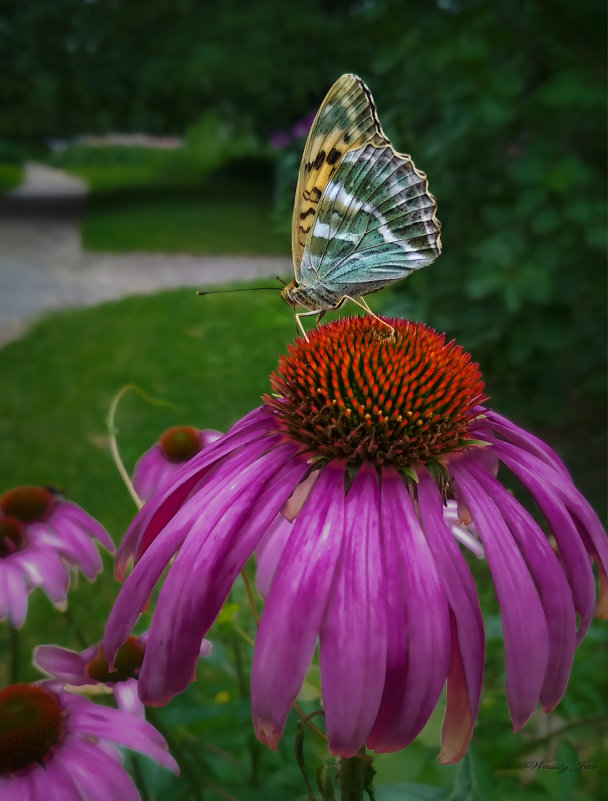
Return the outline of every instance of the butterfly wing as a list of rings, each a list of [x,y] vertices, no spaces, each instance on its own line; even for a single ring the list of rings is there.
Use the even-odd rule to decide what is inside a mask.
[[[390,144],[382,147],[368,145],[346,152],[326,185],[316,209],[300,267],[302,286],[322,285],[324,298],[333,297],[335,302],[345,295],[360,296],[381,288],[387,284],[433,262],[441,252],[440,224],[436,217],[436,200],[429,191],[426,175],[415,167],[410,157],[397,153]]]
[[[296,282],[301,280],[300,267],[302,257],[320,199],[327,184],[345,154],[366,144],[387,145],[388,141],[381,128],[371,94],[361,79],[351,74],[344,74],[335,82],[324,99],[310,129],[302,157],[297,184],[292,223],[292,250]]]

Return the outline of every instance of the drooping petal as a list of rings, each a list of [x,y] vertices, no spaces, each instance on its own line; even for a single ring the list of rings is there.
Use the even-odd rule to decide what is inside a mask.
[[[387,633],[386,608],[383,601],[384,577],[381,555],[379,509],[380,493],[375,469],[368,465],[360,468],[346,497],[342,550],[320,635],[320,661],[322,694],[330,752],[345,757],[353,756],[363,745],[377,715],[383,688],[386,669]]]
[[[97,651],[97,647],[93,646],[80,653],[54,645],[39,645],[34,648],[33,655],[33,663],[39,670],[68,684],[76,686],[90,683],[90,679],[85,675],[85,667],[88,661],[94,657]]]
[[[139,693],[144,702],[156,705],[165,703],[174,695],[184,689],[192,678],[202,639],[218,614],[236,577],[307,468],[305,459],[295,459],[293,443],[286,443],[267,452],[238,473],[231,482],[224,482],[206,505],[203,516],[194,524],[164,582],[149,632],[139,683]]]
[[[18,628],[24,623],[27,613],[27,599],[28,591],[18,568],[13,565],[11,560],[6,558],[0,566],[0,620],[7,616],[13,628]]]
[[[28,774],[17,775],[6,778],[0,777],[0,798],[4,801],[36,801],[36,797],[32,793],[33,789],[33,785]]]
[[[265,599],[268,595],[274,574],[284,548],[292,529],[292,523],[280,513],[258,546],[255,553],[256,565],[256,586],[260,595]]]
[[[145,721],[145,707],[138,695],[137,680],[133,678],[123,681],[113,683],[113,691],[117,704],[120,709]]]
[[[69,520],[74,526],[90,535],[94,539],[98,540],[106,550],[113,554],[116,549],[113,542],[108,533],[102,525],[77,505],[69,501],[63,501],[56,506],[52,516]],[[58,526],[63,524],[53,519],[53,525]]]
[[[91,582],[102,569],[102,561],[99,553],[92,539],[84,532],[67,519],[61,520],[60,527],[56,528],[51,523],[52,518],[43,522],[31,524],[30,528],[39,545],[55,549],[71,566],[78,567]]]
[[[540,700],[545,711],[550,711],[557,705],[565,690],[571,670],[575,646],[576,620],[570,588],[558,560],[543,533],[528,513],[498,481],[472,466],[471,472],[492,498],[513,536],[527,564],[535,584],[544,610],[549,638],[549,650],[546,673],[540,693]]]
[[[294,524],[292,532],[285,547],[263,612],[254,652],[251,677],[251,699],[254,727],[259,740],[275,750],[283,730],[289,709],[297,695],[311,660],[325,611],[341,546],[344,510],[344,467],[336,462],[322,470],[315,485]]]
[[[111,757],[96,745],[79,738],[67,736],[63,748],[58,750],[55,759],[77,788],[83,801],[109,801],[109,799],[121,799],[121,801],[140,801],[140,795],[122,764]]]
[[[167,745],[161,734],[149,723],[120,710],[93,704],[86,699],[66,694],[62,694],[62,702],[70,717],[70,731],[76,734],[102,738],[139,752],[149,757],[165,767],[177,772],[177,764],[168,751]]]
[[[67,567],[56,551],[50,548],[39,547],[33,540],[27,548],[12,555],[12,562],[20,568],[23,575],[27,576],[28,582],[34,586],[40,586],[52,602],[56,604],[65,601],[69,586],[69,572]]]
[[[501,460],[529,491],[545,516],[558,546],[562,567],[570,585],[574,601],[575,609],[580,618],[576,642],[580,642],[587,630],[593,617],[595,601],[595,586],[590,562],[582,540],[571,516],[552,486],[551,480],[556,471],[547,470],[546,465],[539,459],[529,455],[509,443],[497,443],[496,450]]]
[[[441,495],[435,483],[427,472],[420,471],[417,489],[419,513],[425,535],[444,585],[451,612],[450,628],[452,644],[450,666],[447,679],[447,700],[441,738],[442,748],[439,760],[441,764],[448,764],[459,760],[467,750],[477,716],[482,684],[484,660],[484,634],[482,617],[474,581],[466,563],[445,523]]]
[[[383,695],[378,715],[368,739],[368,747],[379,752],[390,752],[403,748],[414,739],[426,723],[438,700],[448,673],[451,641],[448,607],[444,587],[407,490],[400,475],[392,469],[383,469],[381,487],[381,508],[383,559],[385,586],[384,596],[387,610],[388,632],[387,670]]]
[[[249,463],[248,475],[255,472],[256,460],[265,449],[265,442],[253,442],[222,463],[211,476],[203,488],[180,509],[146,550],[121,588],[106,624],[103,644],[106,657],[111,665],[117,648],[125,641],[161,574],[174,554],[180,547],[197,520],[201,520],[201,526],[206,527],[208,508],[212,504],[217,508],[218,500],[229,506],[232,500],[231,487],[241,476]]]
[[[50,801],[81,801],[83,797],[68,773],[63,767],[60,759],[50,759],[44,766],[36,765],[30,768],[26,774],[30,787],[32,801],[43,799]],[[0,788],[0,798],[4,798]],[[25,796],[21,796],[22,801],[24,801]]]
[[[157,489],[161,488],[164,484],[161,479],[165,466],[172,467],[175,473],[175,465],[172,465],[165,460],[159,445],[156,444],[143,454],[136,463],[133,471],[132,482],[134,490],[140,498],[146,500],[150,498]]]
[[[484,411],[486,417],[493,429],[520,448],[536,456],[541,460],[563,473],[569,477],[567,468],[555,452],[547,443],[529,432],[519,427],[511,421],[494,411],[489,409]]]
[[[546,619],[541,603],[527,566],[507,525],[493,502],[471,473],[466,462],[456,460],[449,465],[458,486],[472,514],[476,528],[481,538],[500,607],[504,638],[507,701],[512,721],[516,732],[524,725],[532,713],[538,700],[546,671],[549,647]]]
[[[214,466],[226,457],[234,458],[240,450],[257,440],[264,440],[266,447],[273,447],[273,438],[269,436],[269,430],[274,423],[269,413],[257,408],[236,424],[229,432],[207,448],[197,454],[180,469],[168,487],[160,491],[148,502],[134,519],[128,529],[119,548],[114,568],[115,576],[118,580],[123,580],[125,570],[130,558],[134,555],[137,560],[157,535],[171,520],[186,501],[193,490],[205,477]]]

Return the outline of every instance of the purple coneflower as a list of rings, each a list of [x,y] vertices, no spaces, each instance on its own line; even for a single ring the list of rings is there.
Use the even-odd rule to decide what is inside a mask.
[[[66,600],[69,583],[69,567],[79,568],[91,582],[102,568],[102,561],[94,542],[95,539],[110,552],[114,552],[114,545],[104,528],[74,503],[65,500],[52,489],[34,486],[21,486],[0,494],[0,620],[7,617],[15,628],[23,625],[27,611],[27,596],[36,587],[41,587],[54,604],[62,604]]]
[[[13,684],[0,691],[0,797],[6,801],[98,801],[104,799],[139,800],[139,793],[122,765],[122,757],[115,744],[138,751],[177,773],[177,763],[168,753],[165,740],[150,724],[123,711],[98,705],[85,698],[61,691],[56,683],[44,682],[40,684]]]
[[[39,645],[34,649],[33,662],[38,669],[55,679],[72,686],[104,686],[113,692],[117,705],[121,709],[145,720],[145,707],[137,694],[137,681],[144,655],[147,636],[147,632],[137,636],[130,636],[118,650],[112,671],[109,667],[100,644],[94,645],[80,652],[53,645]],[[209,656],[212,646],[208,639],[203,639],[199,653],[201,657]]]
[[[148,500],[153,494],[166,485],[172,479],[182,466],[200,451],[214,442],[222,436],[221,432],[213,430],[201,430],[188,426],[176,426],[166,430],[154,445],[141,456],[135,466],[133,476],[133,486],[138,496],[143,500]]]
[[[608,612],[606,540],[596,515],[574,486],[562,462],[546,444],[483,405],[486,398],[479,368],[461,348],[422,324],[393,319],[388,326],[371,316],[341,320],[313,329],[308,340],[298,339],[270,379],[275,394],[235,425],[226,435],[191,460],[167,489],[155,496],[135,519],[130,530],[136,562],[109,617],[104,642],[109,661],[129,633],[157,580],[173,557],[153,617],[139,681],[139,693],[146,703],[163,704],[187,686],[202,638],[215,619],[235,579],[252,552],[279,528],[284,541],[278,563],[265,580],[269,586],[253,655],[251,701],[257,738],[275,749],[318,642],[322,697],[330,751],[347,758],[364,746],[383,753],[403,748],[419,734],[448,683],[440,762],[455,762],[466,752],[478,710],[484,659],[483,625],[474,581],[443,512],[446,497],[457,500],[461,524],[470,524],[483,548],[500,606],[505,645],[507,701],[515,730],[523,727],[539,700],[546,711],[553,709],[565,691],[575,648],[592,620],[595,603],[592,559],[599,564],[601,614]],[[496,477],[499,461],[526,487],[543,513],[549,537]]]

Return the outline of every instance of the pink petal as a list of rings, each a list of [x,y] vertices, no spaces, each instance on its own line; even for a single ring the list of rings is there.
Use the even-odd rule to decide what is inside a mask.
[[[196,486],[210,469],[226,456],[235,456],[239,450],[257,440],[264,440],[267,447],[271,447],[274,441],[269,435],[269,429],[274,426],[274,419],[266,412],[258,408],[237,423],[229,432],[207,448],[197,454],[180,469],[169,486],[155,495],[143,508],[130,525],[120,546],[115,566],[115,577],[122,581],[127,563],[135,553],[138,559],[155,537],[172,519]]]
[[[575,609],[580,617],[577,642],[581,641],[588,628],[593,617],[595,601],[595,587],[591,566],[584,546],[574,522],[551,483],[551,478],[555,476],[555,471],[550,469],[539,459],[523,452],[519,448],[508,443],[498,443],[496,449],[501,460],[529,491],[545,516],[558,546],[561,563],[571,588]]]
[[[28,592],[19,570],[12,564],[12,560],[8,558],[0,561],[0,619],[7,616],[13,628],[18,628],[24,623],[27,613],[27,600]]]
[[[527,566],[513,537],[492,499],[473,476],[464,460],[450,463],[451,470],[470,510],[483,545],[499,604],[503,628],[506,674],[507,702],[515,731],[519,730],[526,722],[535,708],[545,676],[549,647],[545,615]]]
[[[85,673],[85,667],[88,661],[94,657],[97,651],[97,647],[93,646],[85,650],[81,654],[55,645],[39,645],[34,648],[33,657],[33,664],[41,671],[68,684],[78,686],[92,683],[90,678]]]
[[[445,593],[434,559],[415,513],[411,499],[402,479],[394,469],[383,469],[381,488],[383,563],[385,582],[384,594],[388,618],[388,647],[385,686],[377,718],[368,739],[368,747],[379,752],[390,752],[403,748],[418,735],[436,705],[448,673],[451,646],[449,614]]]
[[[148,500],[155,492],[159,488],[165,485],[158,479],[162,473],[165,466],[169,464],[163,456],[160,446],[156,444],[142,455],[136,463],[133,471],[132,480],[133,487],[138,496],[143,500]],[[172,465],[173,469],[172,472],[176,472],[176,465]]]
[[[113,799],[124,801],[141,801],[139,793],[121,763],[109,756],[98,745],[76,738],[66,738],[63,748],[58,750],[55,758],[77,788],[83,801],[109,801]]]
[[[40,547],[34,543],[27,548],[13,555],[14,564],[19,566],[31,585],[40,586],[53,604],[62,603],[66,599],[69,586],[69,571],[65,564],[56,551],[46,547]]]
[[[569,476],[566,466],[554,451],[544,441],[518,426],[508,419],[500,415],[496,412],[488,409],[485,414],[488,421],[494,429],[506,439],[520,448],[536,456],[546,464]]]
[[[118,708],[145,721],[145,707],[138,695],[138,682],[134,677],[123,681],[113,683],[113,691],[117,704]]]
[[[474,581],[462,555],[445,524],[443,504],[440,492],[429,474],[424,471],[419,475],[418,492],[419,513],[425,535],[443,581],[450,609],[451,658],[447,681],[447,700],[441,738],[442,748],[439,760],[441,764],[448,764],[459,760],[467,750],[478,711],[482,684],[484,659],[484,638],[483,623]]]
[[[199,652],[201,640],[217,616],[236,577],[285,501],[307,468],[305,460],[294,458],[293,443],[287,443],[271,450],[240,469],[231,481],[222,483],[205,505],[204,514],[192,527],[164,582],[149,632],[145,655],[139,679],[139,694],[146,704],[161,705],[184,689],[192,678]]]
[[[70,731],[84,735],[102,738],[143,754],[154,760],[163,766],[177,772],[177,764],[168,752],[166,742],[159,732],[147,722],[120,710],[95,704],[86,699],[63,692],[62,703],[70,715]]]
[[[380,496],[376,471],[372,466],[363,466],[359,470],[346,497],[344,535],[341,553],[320,636],[320,660],[322,693],[330,752],[343,757],[351,757],[363,746],[376,717],[381,700],[386,669],[387,633],[386,609],[382,601],[385,581],[381,555],[379,510]]]
[[[171,558],[182,545],[194,525],[206,526],[208,504],[217,504],[219,494],[221,499],[228,495],[224,503],[229,506],[232,481],[238,480],[248,460],[255,464],[255,459],[266,449],[265,442],[253,442],[222,463],[213,473],[205,485],[170,518],[161,535],[157,534],[136,565],[121,589],[107,621],[104,637],[104,650],[107,660],[112,663],[116,650],[127,638],[152,590]]]
[[[39,797],[32,794],[37,783],[35,779],[31,779],[29,771],[28,773],[7,778],[0,777],[0,798],[4,801],[39,801]]]
[[[83,797],[71,777],[71,760],[74,756],[69,744],[72,738],[68,735],[68,746],[64,744],[54,752],[52,759],[47,762],[44,767],[37,766],[35,770],[30,771],[28,775],[31,779],[32,789],[32,801],[39,801],[43,799],[47,801],[82,801]],[[68,768],[62,763],[68,762]],[[1,799],[5,797],[0,794]]]
[[[254,651],[251,678],[251,693],[252,713],[256,735],[260,741],[275,749],[282,733],[289,709],[296,697],[310,663],[323,618],[339,554],[344,522],[344,468],[331,463],[320,472],[316,483],[294,524],[292,533],[283,551],[263,612]]]
[[[89,515],[82,509],[74,503],[67,501],[63,501],[56,506],[53,514],[51,515],[52,525],[60,529],[63,523],[58,521],[61,519],[67,519],[79,530],[85,532],[91,537],[99,541],[105,549],[114,554],[115,548],[114,543],[105,529],[100,523]]]
[[[256,565],[256,586],[263,599],[267,598],[274,575],[283,550],[293,527],[291,522],[279,514],[258,546],[255,553]]]
[[[564,693],[571,670],[575,646],[576,619],[570,588],[560,565],[545,536],[531,517],[504,487],[491,477],[472,469],[472,473],[492,498],[503,518],[509,527],[533,577],[544,610],[549,636],[549,651],[546,674],[540,694],[540,701],[546,712],[555,707]]]

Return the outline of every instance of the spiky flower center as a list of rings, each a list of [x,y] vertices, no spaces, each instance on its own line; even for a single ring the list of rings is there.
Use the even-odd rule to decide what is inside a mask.
[[[165,458],[171,462],[186,462],[202,449],[197,430],[195,428],[187,426],[177,426],[169,429],[164,432],[159,439],[158,443]]]
[[[65,728],[65,717],[59,699],[52,693],[42,687],[25,684],[14,684],[0,691],[0,775],[12,774],[25,769],[34,763],[44,764],[54,750],[62,741]]]
[[[85,670],[87,676],[100,682],[113,683],[123,681],[129,678],[137,678],[142,664],[145,648],[136,636],[130,636],[117,652],[114,665],[115,669],[111,670],[100,646],[95,656],[87,664]]]
[[[11,489],[0,496],[0,509],[5,515],[14,517],[25,523],[29,523],[46,519],[52,510],[56,502],[54,495],[48,488],[28,485]]]
[[[12,517],[0,517],[0,558],[4,558],[24,548],[26,543],[25,528],[21,521]]]
[[[443,455],[466,448],[475,406],[486,398],[479,368],[462,348],[423,324],[396,319],[386,319],[391,328],[371,316],[346,318],[318,327],[290,347],[269,382],[277,395],[263,399],[275,412],[280,425],[290,437],[302,443],[310,454],[324,460],[343,459],[354,465],[367,461],[400,468],[440,460]]]

